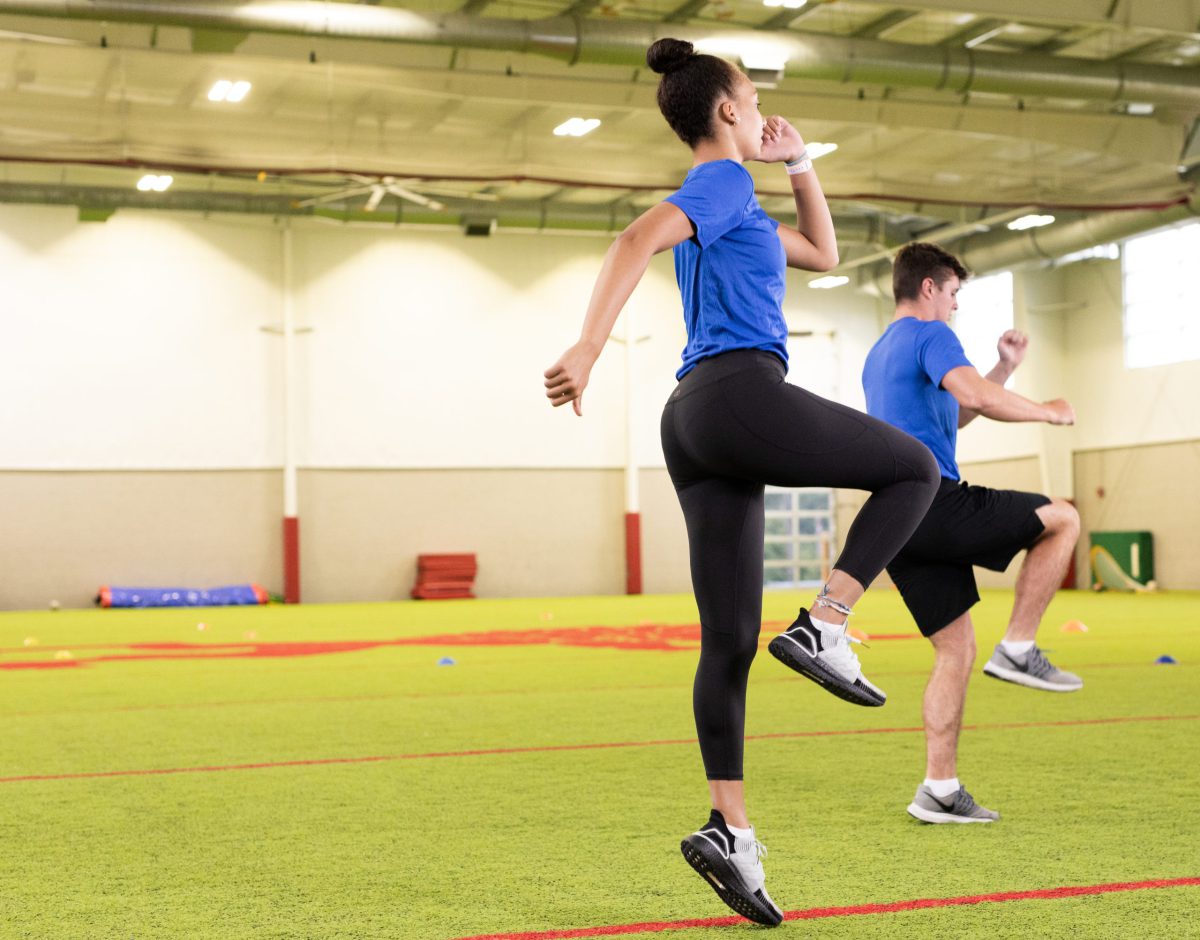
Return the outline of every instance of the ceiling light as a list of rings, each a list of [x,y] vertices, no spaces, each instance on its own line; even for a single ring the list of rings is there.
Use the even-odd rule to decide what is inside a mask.
[[[839,146],[835,143],[810,142],[806,144],[806,148],[809,158],[814,160],[837,150]]]
[[[598,127],[601,123],[600,119],[588,119],[573,117],[553,129],[554,136],[562,136],[581,137]]]
[[[1016,231],[1021,231],[1051,224],[1055,221],[1055,217],[1051,215],[1046,215],[1030,214],[1018,218],[1013,221],[1008,223],[1007,228]]]
[[[1117,260],[1120,256],[1119,246],[1113,242],[1094,246],[1062,256],[1053,263],[1056,267],[1080,261],[1096,259]]]
[[[142,192],[164,192],[170,187],[173,182],[173,176],[169,175],[157,175],[149,174],[144,176],[137,182],[137,189]]]
[[[842,286],[849,283],[850,278],[847,276],[838,276],[831,275],[815,279],[809,282],[808,287],[816,289],[830,289]]]
[[[250,81],[240,80],[234,83],[227,96],[226,100],[231,103],[240,103],[247,95],[252,87]]]
[[[807,0],[763,0],[763,5],[769,7],[783,7],[787,9],[798,9],[806,5]]]
[[[239,103],[246,97],[252,87],[251,83],[245,80],[233,81],[223,79],[216,82],[209,91],[207,96],[210,101],[219,102]]]
[[[1142,102],[1131,102],[1126,105],[1126,113],[1130,115],[1139,116],[1146,116],[1151,115],[1155,112],[1155,107],[1152,103]]]

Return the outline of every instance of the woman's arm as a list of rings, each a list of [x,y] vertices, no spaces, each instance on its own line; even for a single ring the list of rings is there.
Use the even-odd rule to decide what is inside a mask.
[[[643,275],[653,255],[679,244],[694,235],[692,223],[681,209],[670,203],[662,202],[643,213],[622,232],[609,248],[594,287],[579,339],[544,373],[546,394],[555,408],[571,402],[577,415],[582,415],[582,396],[594,364],[603,349],[618,316]]]
[[[778,233],[786,253],[788,266],[810,271],[825,272],[837,266],[839,258],[834,227],[830,211],[814,169],[788,176],[794,196],[797,214],[796,228],[779,225]],[[770,116],[764,129],[763,147],[757,159],[763,162],[793,162],[807,157],[804,142],[798,131],[782,117]]]

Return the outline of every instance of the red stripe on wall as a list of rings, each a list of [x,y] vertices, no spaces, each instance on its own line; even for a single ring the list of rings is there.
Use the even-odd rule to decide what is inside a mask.
[[[1200,877],[1179,878],[1115,883],[940,898],[924,898],[880,904],[868,904],[844,907],[814,908],[786,912],[783,919],[787,921],[884,914],[945,907],[1030,900],[1047,900],[1130,891],[1200,886]],[[746,926],[748,922],[737,915],[717,918],[663,921],[557,930],[479,935],[458,938],[458,940],[574,940],[581,938],[601,937],[739,925]]]
[[[626,578],[627,578],[626,593],[630,595],[640,595],[642,591],[642,568],[640,522],[640,513],[625,513],[625,522]]]
[[[284,598],[286,603],[293,604],[299,603],[301,598],[300,587],[300,565],[299,522],[297,517],[283,517],[284,579]]]

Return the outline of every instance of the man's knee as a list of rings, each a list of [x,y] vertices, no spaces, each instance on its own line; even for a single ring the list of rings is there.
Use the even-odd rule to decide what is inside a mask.
[[[947,664],[968,669],[973,665],[977,654],[973,625],[968,614],[964,614],[930,637],[935,649],[935,657]]]
[[[1046,529],[1046,534],[1057,534],[1062,533],[1076,538],[1080,531],[1080,519],[1077,509],[1067,500],[1052,498],[1050,503],[1038,508],[1037,513]]]

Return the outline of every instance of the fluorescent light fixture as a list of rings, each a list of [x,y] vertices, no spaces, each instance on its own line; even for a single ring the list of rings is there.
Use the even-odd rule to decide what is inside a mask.
[[[1120,257],[1119,246],[1113,242],[1094,246],[1062,256],[1054,262],[1055,266],[1060,266],[1076,262],[1095,259],[1116,260]]]
[[[763,5],[769,7],[782,7],[788,9],[799,9],[806,5],[807,0],[763,0]]]
[[[815,279],[809,282],[808,287],[816,289],[830,289],[842,286],[849,283],[850,278],[847,276],[838,276],[830,275]]]
[[[972,49],[990,40],[1003,32],[1007,29],[1007,24],[1005,24],[985,32],[966,41],[964,45],[967,49]]]
[[[245,80],[233,81],[223,79],[216,82],[208,92],[208,100],[216,102],[240,103],[247,95],[252,87],[251,83]]]
[[[1055,220],[1055,216],[1047,215],[1029,214],[1016,219],[1008,223],[1007,227],[1009,230],[1020,231],[1052,224]]]
[[[226,100],[231,103],[240,103],[247,95],[251,89],[252,85],[249,81],[240,80],[234,83],[227,96]]]
[[[1151,103],[1143,102],[1129,102],[1126,107],[1126,113],[1135,116],[1148,116],[1153,114],[1155,110],[1155,106]]]
[[[169,175],[160,175],[146,174],[137,182],[137,190],[144,192],[164,192],[173,184],[173,176]]]
[[[839,146],[835,143],[815,142],[810,142],[806,144],[806,148],[809,158],[814,160],[837,150]]]
[[[561,136],[582,137],[596,128],[601,124],[600,119],[588,119],[573,117],[553,129],[554,136]]]

